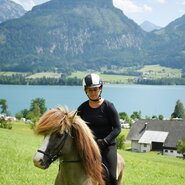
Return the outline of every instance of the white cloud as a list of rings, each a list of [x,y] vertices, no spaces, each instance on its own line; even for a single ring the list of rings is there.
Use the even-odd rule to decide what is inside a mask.
[[[185,0],[181,0],[181,2],[184,6],[185,4]]]
[[[152,7],[149,6],[145,4],[144,6],[143,4],[143,10],[146,11],[151,12],[152,11]]]
[[[148,11],[152,11],[152,7],[149,6],[145,4],[143,5],[138,5],[133,2],[130,0],[113,0],[113,2],[114,6],[120,9],[125,13],[138,13]]]
[[[157,2],[162,4],[166,3],[166,0],[157,0]]]
[[[11,0],[17,3],[18,4],[22,5],[23,6],[25,10],[31,10],[34,5],[35,7],[35,4],[33,0]]]
[[[185,10],[181,9],[179,11],[180,14],[185,14]]]

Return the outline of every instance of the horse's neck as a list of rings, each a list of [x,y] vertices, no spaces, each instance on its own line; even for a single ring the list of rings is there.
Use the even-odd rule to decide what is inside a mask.
[[[92,179],[87,175],[83,166],[81,163],[81,162],[77,163],[60,163],[59,168],[58,174],[55,183],[55,185],[98,185],[98,183],[92,181]]]
[[[66,141],[66,143],[63,149],[64,151],[62,154],[62,158],[61,156],[60,160],[67,161],[80,161],[81,159],[80,160],[80,156],[79,154],[73,138],[70,136],[69,135]]]
[[[60,163],[58,175],[56,181],[55,185],[64,185],[62,184],[69,185],[78,185],[76,184],[83,185],[91,185],[88,182],[89,178],[87,176],[83,167],[81,163]]]
[[[58,174],[55,183],[55,185],[95,185],[97,184],[93,184],[91,180],[88,176],[82,163],[82,160],[79,155],[73,140],[72,139],[70,144],[70,140],[69,141],[68,146],[69,144],[73,147],[70,148],[70,153],[69,151],[66,155],[65,153],[61,159],[60,157],[60,162]]]

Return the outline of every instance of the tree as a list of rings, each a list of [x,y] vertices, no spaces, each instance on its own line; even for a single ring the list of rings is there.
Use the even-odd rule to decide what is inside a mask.
[[[119,113],[120,119],[126,120],[125,121],[130,124],[132,123],[131,117],[130,119],[126,112],[121,112]]]
[[[43,98],[35,98],[37,99],[32,99],[30,107],[30,109],[24,109],[16,114],[16,118],[19,119],[23,118],[21,117],[31,120],[33,124],[32,127],[34,128],[35,125],[39,118],[47,109],[45,105],[45,99]]]
[[[141,119],[141,111],[137,112],[133,112],[133,115],[132,113],[131,117],[133,120],[137,119]]]
[[[35,98],[37,99],[33,99],[31,103],[30,110],[31,111],[35,113],[35,116],[39,116],[43,114],[47,109],[45,103],[45,99],[43,98]]]
[[[8,107],[6,99],[0,99],[1,110],[1,114],[2,113],[8,114]]]
[[[158,117],[159,120],[163,120],[164,118],[164,117],[161,113]]]
[[[31,111],[27,113],[26,118],[26,119],[31,120],[33,120],[35,117],[34,112]]]
[[[26,118],[27,115],[29,111],[28,109],[23,109],[20,113],[24,119],[25,118]]]
[[[155,115],[153,115],[152,118],[152,120],[157,120],[159,118]]]
[[[176,103],[174,111],[171,116],[171,118],[180,118],[185,119],[185,110],[183,104],[179,99]]]
[[[35,103],[33,112],[35,116],[39,118],[39,117],[41,113],[40,112],[40,108],[38,104],[36,104]]]
[[[185,156],[185,141],[182,139],[178,141],[177,144],[177,152],[183,155],[184,158]]]
[[[128,116],[126,112],[121,112],[119,113],[120,119],[121,119],[125,120],[126,118],[127,120]]]
[[[22,112],[19,112],[15,114],[16,119],[20,120],[20,119],[24,117]]]

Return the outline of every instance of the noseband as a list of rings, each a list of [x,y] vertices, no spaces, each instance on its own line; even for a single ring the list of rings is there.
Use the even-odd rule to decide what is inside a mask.
[[[44,154],[46,156],[47,156],[48,159],[50,163],[54,162],[56,159],[60,157],[62,149],[63,149],[65,143],[66,137],[67,139],[68,134],[65,132],[62,137],[61,142],[58,147],[58,150],[53,154],[48,153],[41,150],[37,150],[37,152]],[[75,162],[73,163],[77,162],[80,162],[80,160],[72,160],[64,161],[66,160],[61,160],[60,163],[68,163]]]

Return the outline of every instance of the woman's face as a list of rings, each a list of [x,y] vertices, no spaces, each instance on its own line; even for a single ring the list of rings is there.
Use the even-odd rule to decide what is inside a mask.
[[[89,99],[94,100],[100,99],[99,98],[101,91],[101,87],[95,87],[93,88],[87,88],[86,90],[87,96],[88,94]]]

